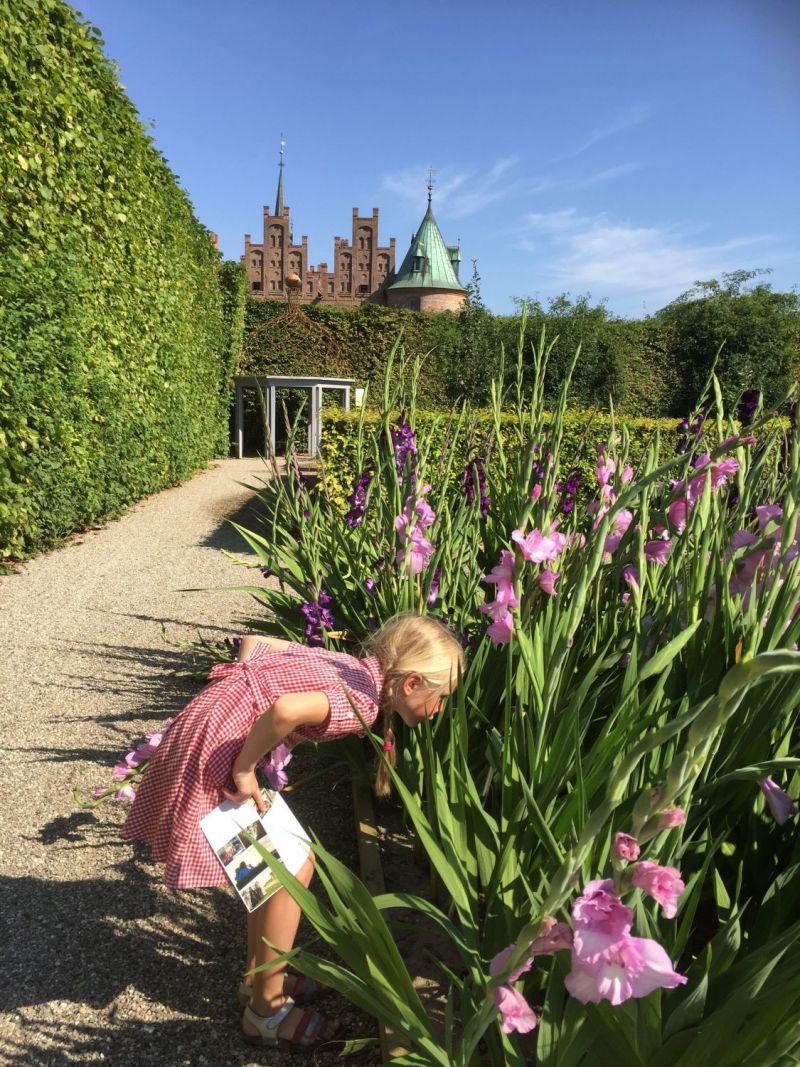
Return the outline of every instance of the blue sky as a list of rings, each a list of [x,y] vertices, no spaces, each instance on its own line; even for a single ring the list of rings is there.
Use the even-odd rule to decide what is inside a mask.
[[[477,259],[484,301],[498,314],[513,310],[512,297],[588,293],[620,316],[650,314],[699,280],[735,269],[772,268],[771,284],[785,290],[800,282],[800,61],[800,4],[793,0],[530,0],[427,0],[407,0],[402,4],[311,1],[275,4],[259,0],[91,0],[75,6],[102,31],[106,53],[118,63],[127,92],[191,198],[200,221],[219,234],[224,256],[239,259],[245,231],[258,238],[263,203],[274,204],[280,134],[287,138],[285,180],[295,239],[308,234],[311,262],[332,261],[333,236],[350,236],[352,207],[366,215],[379,206],[381,244],[396,236],[399,262],[425,210],[427,167],[435,167],[434,211],[447,243],[462,242],[462,281]]]

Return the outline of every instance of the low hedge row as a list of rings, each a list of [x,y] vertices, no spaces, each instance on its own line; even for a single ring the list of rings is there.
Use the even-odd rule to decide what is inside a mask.
[[[626,432],[629,440],[629,462],[636,465],[655,432],[659,433],[665,450],[669,451],[672,442],[677,448],[680,438],[675,419],[628,418],[612,420],[609,415],[591,410],[569,410],[564,415],[561,470],[578,469],[581,473],[581,498],[588,500],[595,488],[595,474],[598,443],[607,441],[612,432]],[[358,436],[359,414],[335,408],[325,408],[320,452],[323,482],[329,499],[343,515],[348,509],[347,497],[351,494],[360,473],[358,469]],[[478,411],[453,446],[452,423],[440,413],[417,411],[415,425],[420,430],[425,429],[425,439],[431,443],[427,458],[427,478],[431,478],[442,460],[445,449],[456,448],[457,452],[452,468],[451,478],[463,478],[468,460],[478,455],[485,462],[492,463],[494,423],[490,411]],[[516,418],[512,413],[501,416],[501,431],[504,436],[504,447],[513,449],[513,430]],[[364,429],[367,434],[382,433],[382,424],[378,413],[367,411],[364,416]]]
[[[98,33],[60,0],[0,0],[0,189],[0,226],[4,249],[0,265],[0,558],[18,557],[48,547],[72,531],[119,511],[127,504],[191,474],[227,443],[227,377],[240,344],[242,313],[231,312],[226,332],[217,253],[207,231],[195,218],[189,200],[139,120],[101,46]]]

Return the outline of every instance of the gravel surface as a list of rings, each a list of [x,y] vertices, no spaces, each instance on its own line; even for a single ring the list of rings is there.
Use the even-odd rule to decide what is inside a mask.
[[[253,494],[236,482],[263,479],[266,470],[259,460],[223,460],[186,483],[146,499],[110,525],[77,536],[60,549],[26,563],[19,572],[0,579],[0,629],[4,654],[0,666],[0,928],[3,956],[0,984],[0,1061],[5,1064],[80,1064],[107,1061],[121,1067],[137,1065],[341,1063],[333,1049],[308,1056],[247,1048],[238,1040],[239,1015],[235,995],[244,960],[244,913],[231,891],[220,889],[174,892],[162,885],[160,868],[150,862],[147,847],[122,842],[119,832],[125,812],[119,803],[88,811],[77,809],[71,791],[106,784],[118,756],[190,700],[198,685],[186,677],[187,652],[166,642],[195,640],[199,631],[210,641],[236,635],[235,616],[249,611],[248,595],[217,588],[252,578],[221,552],[223,548],[249,559],[227,518],[247,524]],[[355,862],[350,787],[329,777],[318,779],[291,802],[299,817],[347,862]],[[375,1024],[329,993],[321,1007],[342,1017],[348,1036],[373,1037]],[[374,1052],[346,1057],[351,1064],[376,1063]],[[297,758],[293,770],[316,760],[313,752]]]

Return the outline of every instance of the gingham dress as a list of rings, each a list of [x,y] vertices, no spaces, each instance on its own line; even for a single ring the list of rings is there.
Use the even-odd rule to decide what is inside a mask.
[[[330,715],[320,726],[301,726],[284,740],[290,747],[303,740],[324,741],[364,731],[344,691],[343,684],[369,726],[378,716],[383,677],[379,661],[373,657],[361,660],[345,654],[293,644],[278,652],[271,652],[268,644],[258,643],[248,661],[216,665],[209,675],[210,683],[178,715],[147,766],[122,833],[128,839],[140,838],[150,845],[154,858],[165,863],[165,882],[174,889],[225,884],[228,880],[198,824],[223,799],[222,788],[233,786],[229,773],[253,723],[282,693],[323,691],[329,699]]]

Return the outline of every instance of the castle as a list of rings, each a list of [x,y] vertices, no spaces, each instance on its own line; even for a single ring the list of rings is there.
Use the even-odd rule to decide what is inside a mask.
[[[360,216],[356,207],[352,211],[352,242],[340,237],[334,237],[333,270],[324,262],[315,267],[308,262],[308,238],[303,234],[300,245],[293,242],[290,211],[284,200],[283,161],[284,143],[282,139],[275,212],[271,214],[267,205],[263,209],[263,236],[261,244],[252,243],[251,234],[246,234],[242,261],[246,268],[251,294],[257,298],[287,301],[287,276],[294,273],[300,280],[300,301],[348,307],[370,302],[419,310],[458,310],[463,304],[467,292],[458,279],[459,247],[445,245],[431,210],[431,185],[429,181],[428,209],[399,271],[395,273],[395,238],[390,239],[388,246],[380,246],[378,237],[379,209],[373,208],[371,217]]]

